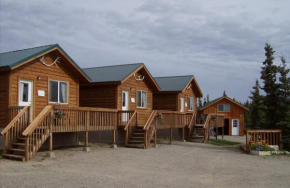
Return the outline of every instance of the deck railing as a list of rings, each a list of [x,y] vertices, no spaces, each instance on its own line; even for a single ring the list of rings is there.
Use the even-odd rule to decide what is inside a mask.
[[[26,106],[8,106],[8,121],[11,122]]]
[[[194,114],[193,113],[190,121],[188,124],[188,140],[190,138],[193,130],[194,130],[194,126],[196,125],[196,115]]]
[[[190,115],[188,114],[182,113],[180,112],[172,111],[158,110],[157,113],[156,129],[176,128],[184,128],[187,124],[188,126]]]
[[[25,159],[28,160],[35,154],[49,136],[50,131],[48,130],[51,128],[52,124],[52,116],[53,106],[46,106],[42,111],[33,121],[24,131],[22,134],[25,138]]]
[[[143,129],[144,129],[145,133],[144,131],[144,149],[147,149],[149,146],[151,140],[156,130],[157,112],[156,110],[153,110],[148,119]],[[156,136],[155,138],[155,145],[156,143]]]
[[[29,106],[25,106],[25,107],[16,108],[14,107],[8,109],[12,110],[9,112],[13,112],[12,114],[16,113],[17,110],[18,112],[18,113],[5,128],[1,133],[4,137],[4,145],[3,150],[4,148],[4,154],[8,153],[7,152],[7,149],[11,147],[11,144],[17,140],[17,138],[21,137],[23,131],[26,129],[30,122],[30,115],[29,110],[30,112],[30,108]]]
[[[133,115],[135,111],[118,111],[118,126],[126,126]]]
[[[138,120],[137,111],[133,111],[135,112],[133,114],[124,128],[125,133],[126,131],[125,140],[125,145],[129,144],[128,143],[129,137],[132,133],[132,132],[134,129],[134,127],[138,126]]]
[[[71,132],[88,131],[109,130],[113,130],[117,128],[117,110],[111,109],[98,108],[76,107],[71,107],[55,106],[54,109],[52,132]]]
[[[259,142],[263,140],[264,141],[269,145],[278,145],[282,150],[283,145],[282,134],[282,130],[247,130],[246,133],[246,150],[249,154],[250,150],[250,146],[251,142],[255,142],[253,143]]]

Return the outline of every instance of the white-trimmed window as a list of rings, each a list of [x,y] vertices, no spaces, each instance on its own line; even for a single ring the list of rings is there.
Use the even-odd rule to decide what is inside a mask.
[[[49,83],[49,102],[52,103],[56,103],[67,104],[68,102],[68,82],[58,81],[54,80],[50,80]]]
[[[189,97],[188,100],[188,109],[189,111],[193,111],[194,109],[194,98],[193,97]]]
[[[142,108],[146,108],[147,106],[147,92],[145,91],[137,90],[137,107]]]
[[[230,104],[219,104],[218,107],[218,111],[223,112],[230,112]]]

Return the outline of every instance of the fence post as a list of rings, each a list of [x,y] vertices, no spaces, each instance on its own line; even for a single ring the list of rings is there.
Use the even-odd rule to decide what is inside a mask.
[[[282,134],[282,130],[279,135],[279,150],[283,150],[283,143]]]
[[[248,131],[246,129],[246,153],[248,153],[249,149],[249,140],[247,139],[249,139],[248,135]]]

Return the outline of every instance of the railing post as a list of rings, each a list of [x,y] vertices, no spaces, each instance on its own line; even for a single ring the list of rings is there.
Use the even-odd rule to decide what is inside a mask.
[[[279,135],[279,150],[283,150],[283,143],[282,134],[282,130]]]
[[[183,126],[182,131],[182,141],[186,140],[185,139],[185,128]]]
[[[148,145],[147,140],[147,130],[145,130],[144,141],[144,149],[147,149]]]
[[[170,144],[172,145],[173,144],[172,139],[173,141],[172,137],[173,139],[173,131],[171,126],[170,131]]]
[[[9,135],[8,137],[9,131],[5,133],[4,138],[4,146],[3,150],[4,148],[3,153],[6,154],[7,154],[8,143],[8,139]]]
[[[89,140],[88,136],[89,138],[88,130],[89,132],[90,118],[90,113],[91,112],[87,111],[86,116],[86,125],[85,140],[85,146],[88,147],[88,138]]]
[[[28,161],[29,159],[29,152],[30,154],[29,147],[30,149],[29,142],[29,136],[26,136],[25,139],[25,160]]]
[[[126,130],[125,140],[125,144],[127,147],[128,143],[129,132],[128,128],[129,130],[129,126]]]

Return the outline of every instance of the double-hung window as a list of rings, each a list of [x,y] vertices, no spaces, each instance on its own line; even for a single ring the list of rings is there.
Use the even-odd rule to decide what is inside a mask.
[[[147,106],[147,92],[145,91],[138,90],[137,93],[137,107],[142,108],[146,108]]]
[[[230,112],[230,104],[219,104],[218,107],[218,111],[223,112]]]
[[[188,109],[189,111],[193,111],[194,109],[194,98],[193,97],[189,97],[188,102]]]
[[[68,84],[67,82],[52,80],[50,80],[49,83],[49,102],[52,103],[56,103],[67,104],[68,102]]]

